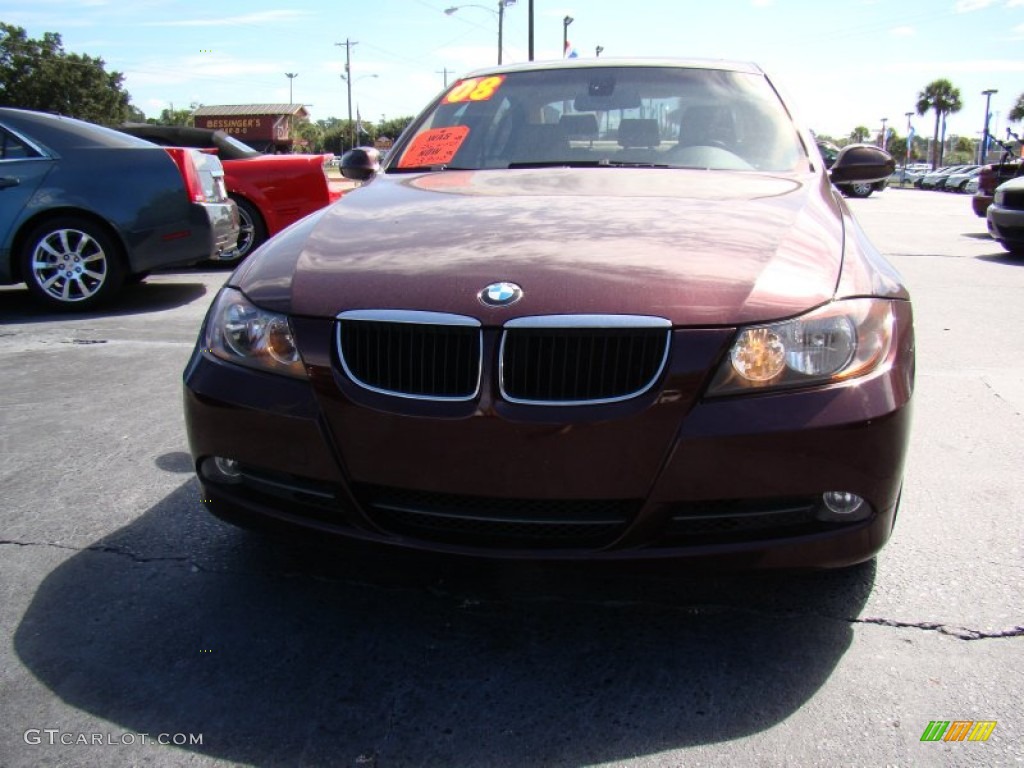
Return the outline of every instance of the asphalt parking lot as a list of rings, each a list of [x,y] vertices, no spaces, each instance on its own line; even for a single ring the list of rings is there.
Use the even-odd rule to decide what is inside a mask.
[[[22,288],[0,288],[0,465],[5,499],[0,512],[0,619],[5,637],[0,668],[0,766],[255,765],[425,766],[1012,765],[1024,756],[1024,472],[1024,344],[1024,261],[1011,258],[989,239],[965,196],[893,189],[850,204],[871,238],[902,272],[914,296],[918,345],[915,423],[902,507],[893,540],[874,562],[842,572],[750,574],[693,573],[671,565],[586,567],[456,561],[350,546],[327,550],[271,541],[226,526],[205,513],[191,470],[181,413],[181,374],[206,307],[228,273],[192,270],[155,275],[99,315],[39,314]],[[996,721],[986,742],[921,742],[922,732],[934,721]]]

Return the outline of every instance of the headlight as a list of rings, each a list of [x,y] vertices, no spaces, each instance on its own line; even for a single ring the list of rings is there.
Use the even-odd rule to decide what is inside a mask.
[[[758,390],[824,384],[863,375],[874,369],[887,358],[894,332],[894,317],[891,301],[875,299],[855,299],[835,302],[792,320],[740,329],[727,357],[719,369],[709,389],[710,396]]]
[[[1002,206],[1004,202],[1005,196],[1005,191],[1000,187],[994,190],[993,203],[998,206]]]
[[[247,300],[240,291],[230,288],[224,288],[217,297],[210,311],[206,329],[205,346],[210,353],[226,361],[271,372],[300,377],[306,377],[305,368],[297,349],[288,319],[285,315],[260,309]]]

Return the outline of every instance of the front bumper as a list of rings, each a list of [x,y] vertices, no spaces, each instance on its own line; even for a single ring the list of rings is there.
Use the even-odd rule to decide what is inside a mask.
[[[1024,210],[1007,208],[993,204],[987,211],[987,227],[990,235],[1006,247],[1016,249],[1024,248]]]
[[[454,411],[426,407],[419,413],[389,411],[387,401],[358,402],[320,348],[307,356],[311,380],[289,379],[228,364],[197,349],[186,371],[184,401],[191,449],[210,512],[241,525],[271,524],[421,549],[493,557],[581,559],[681,558],[718,567],[836,567],[870,559],[889,539],[897,509],[909,431],[913,370],[913,343],[909,305],[902,304],[898,319],[900,332],[887,364],[868,377],[829,387],[767,395],[701,400],[707,361],[719,358],[731,340],[731,331],[676,331],[666,379],[644,400],[591,411],[518,408],[493,400],[484,386],[481,400]],[[850,491],[868,500],[870,515],[853,523],[822,519],[821,497],[826,491]],[[234,477],[221,474],[211,457],[232,459]],[[307,343],[320,332],[300,324],[297,335]]]

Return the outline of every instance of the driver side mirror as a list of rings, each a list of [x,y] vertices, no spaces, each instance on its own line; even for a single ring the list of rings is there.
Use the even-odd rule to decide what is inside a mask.
[[[840,151],[829,171],[831,182],[837,184],[860,182],[871,183],[884,180],[895,172],[895,160],[885,151],[873,145],[853,144],[845,147]]]
[[[343,176],[348,179],[358,181],[365,181],[375,175],[380,169],[379,151],[372,147],[358,147],[350,150],[342,155],[340,162],[340,169]]]

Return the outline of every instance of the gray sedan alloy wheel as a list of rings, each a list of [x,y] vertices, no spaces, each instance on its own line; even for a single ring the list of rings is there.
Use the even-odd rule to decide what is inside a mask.
[[[23,253],[23,276],[29,288],[37,298],[54,307],[67,308],[85,308],[103,301],[119,288],[124,278],[124,270],[120,258],[120,250],[115,243],[100,227],[84,219],[66,218],[45,223],[37,227],[28,237]]]

